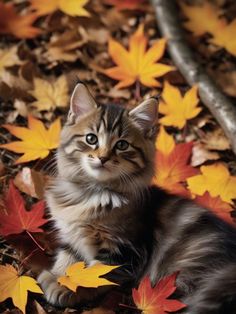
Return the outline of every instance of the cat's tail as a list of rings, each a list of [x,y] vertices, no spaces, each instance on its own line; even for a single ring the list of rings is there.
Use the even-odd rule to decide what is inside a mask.
[[[204,279],[204,284],[195,295],[188,299],[184,300],[188,306],[184,312],[186,314],[236,314],[236,264],[228,265],[229,266],[222,265],[222,269],[215,271],[213,269],[211,276]]]

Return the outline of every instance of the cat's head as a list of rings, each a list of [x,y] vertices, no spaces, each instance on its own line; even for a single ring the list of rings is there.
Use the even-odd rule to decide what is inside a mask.
[[[72,181],[90,181],[107,183],[117,181],[123,182],[124,186],[130,182],[142,182],[146,184],[149,182],[153,174],[153,161],[155,149],[155,141],[157,125],[157,100],[153,98],[144,101],[138,106],[130,111],[120,106],[110,105],[98,105],[84,84],[79,83],[72,94],[70,108],[66,125],[64,127],[61,136],[61,142],[58,152],[58,163],[60,175]]]

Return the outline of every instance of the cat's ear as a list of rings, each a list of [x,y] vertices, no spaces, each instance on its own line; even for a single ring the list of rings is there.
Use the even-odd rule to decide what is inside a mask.
[[[72,94],[70,103],[70,107],[69,116],[67,117],[73,116],[78,117],[83,115],[93,110],[93,109],[97,107],[97,105],[93,97],[86,86],[82,83],[78,83],[75,88]]]
[[[156,129],[158,117],[158,99],[157,99],[153,97],[146,100],[130,111],[129,114],[130,118],[132,119],[139,129],[143,131],[146,135],[147,131],[148,131]]]

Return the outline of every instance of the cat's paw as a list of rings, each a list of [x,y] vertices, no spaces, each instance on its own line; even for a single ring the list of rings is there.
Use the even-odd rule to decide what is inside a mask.
[[[47,301],[51,304],[56,306],[65,307],[72,307],[80,302],[80,299],[78,295],[64,286],[61,286],[57,281],[57,277],[53,274],[50,272],[46,270],[45,270],[38,276],[37,280],[41,287],[44,293],[44,295]]]

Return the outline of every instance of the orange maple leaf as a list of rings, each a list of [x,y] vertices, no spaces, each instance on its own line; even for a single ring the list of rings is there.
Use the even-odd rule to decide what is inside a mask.
[[[103,0],[105,4],[107,4],[115,6],[117,10],[121,10],[119,11],[126,10],[143,10],[144,8],[143,3],[144,5],[145,0]]]
[[[3,125],[10,133],[22,140],[23,141],[16,141],[9,143],[0,145],[0,148],[5,148],[11,151],[18,153],[23,153],[25,154],[14,163],[18,164],[34,160],[40,158],[42,159],[48,156],[50,150],[57,148],[59,144],[59,136],[61,128],[60,120],[58,119],[52,124],[48,130],[46,129],[41,121],[29,116],[28,119],[28,124],[29,128],[23,127],[19,127],[12,125]]]
[[[129,41],[129,52],[119,43],[111,38],[109,41],[109,45],[108,49],[110,55],[117,66],[104,70],[103,73],[112,78],[121,81],[115,86],[118,88],[128,87],[137,81],[140,81],[144,85],[149,87],[162,86],[155,78],[160,77],[175,69],[175,67],[160,63],[156,63],[164,54],[166,43],[166,39],[163,38],[156,41],[149,50],[146,51],[147,45],[147,39],[144,35],[144,26],[142,23],[131,37]]]
[[[155,287],[152,288],[151,283],[149,277],[144,277],[139,285],[138,289],[133,289],[132,292],[133,299],[138,309],[142,310],[142,314],[165,314],[171,312],[175,312],[186,307],[184,303],[174,299],[166,299],[173,294],[176,289],[175,283],[177,274],[176,273],[165,277],[158,282]]]
[[[175,144],[173,138],[162,128],[161,128],[158,136],[156,145],[157,149],[156,156],[156,174],[154,178],[153,183],[165,189],[170,192],[185,196],[189,196],[189,193],[183,185],[182,183],[186,181],[186,179],[197,174],[199,171],[188,164],[191,156],[193,144],[192,142],[188,143]]]
[[[211,210],[219,217],[223,220],[231,224],[235,224],[230,213],[234,210],[233,209],[227,202],[222,201],[222,200],[219,196],[215,197],[213,197],[208,193],[210,192],[206,192],[201,196],[197,196],[195,199],[196,202],[202,206]]]
[[[21,39],[26,38],[33,38],[40,34],[41,30],[40,29],[33,26],[32,25],[38,17],[37,15],[33,13],[22,15],[18,14],[15,9],[14,5],[11,3],[6,3],[0,2],[0,33],[3,34],[11,34]]]

